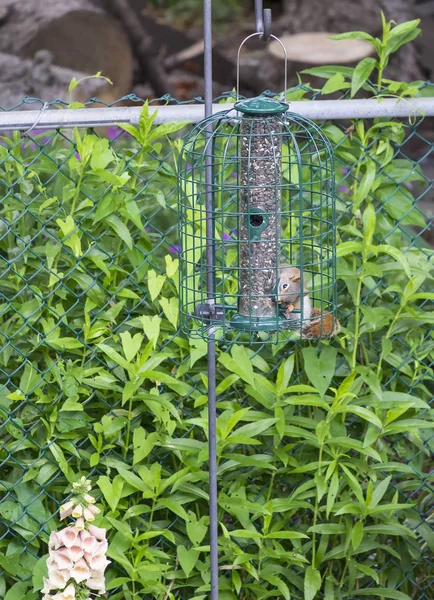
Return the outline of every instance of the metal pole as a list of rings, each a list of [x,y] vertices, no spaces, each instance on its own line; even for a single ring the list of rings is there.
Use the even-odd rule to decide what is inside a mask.
[[[297,101],[290,103],[290,111],[304,117],[319,121],[330,120],[372,118],[380,117],[393,118],[418,118],[434,116],[434,97],[421,98],[394,100],[396,99],[334,100]],[[54,110],[47,109],[41,114],[41,110],[0,112],[0,131],[19,130],[27,130],[37,121],[36,131],[40,129],[106,126],[125,123],[138,125],[141,107],[111,107],[109,108],[97,108]],[[148,112],[158,111],[155,123],[160,124],[171,121],[184,120],[194,123],[203,120],[204,116],[233,108],[233,104],[208,104],[205,112],[203,104],[198,104],[150,107]]]
[[[219,595],[218,586],[218,511],[217,498],[218,494],[217,481],[216,415],[216,353],[214,340],[208,342],[208,437],[209,459],[209,493],[210,503],[209,507],[210,525],[210,583],[211,587],[210,600],[218,600]],[[212,153],[212,145],[209,141],[212,135],[212,125],[206,130],[206,142],[207,154],[205,162],[206,204],[206,242],[207,280],[208,302],[213,301],[214,295],[214,230],[212,182],[213,178],[212,157],[208,152]],[[212,67],[212,0],[204,0],[204,81],[205,117],[211,116],[213,112]]]

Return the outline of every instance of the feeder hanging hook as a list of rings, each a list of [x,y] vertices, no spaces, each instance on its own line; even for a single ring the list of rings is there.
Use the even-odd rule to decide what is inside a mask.
[[[272,20],[271,13],[271,9],[263,9],[263,0],[255,0],[255,10],[256,28],[256,32],[262,34],[261,39],[266,42],[270,38],[271,32],[271,24]]]

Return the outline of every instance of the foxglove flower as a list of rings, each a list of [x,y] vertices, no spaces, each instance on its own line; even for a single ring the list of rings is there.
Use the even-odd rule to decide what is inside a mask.
[[[84,476],[79,481],[72,484],[72,498],[60,507],[60,519],[71,517],[77,520],[75,524],[68,526],[57,532],[51,532],[49,540],[49,556],[47,560],[48,577],[43,579],[43,600],[73,600],[85,598],[89,600],[93,597],[105,592],[105,569],[110,562],[106,557],[108,546],[105,529],[90,524],[101,511],[95,505],[95,499],[88,493],[92,490],[90,483]]]

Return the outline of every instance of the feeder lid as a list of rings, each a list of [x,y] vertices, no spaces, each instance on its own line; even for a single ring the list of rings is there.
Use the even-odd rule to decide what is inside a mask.
[[[284,102],[262,96],[259,96],[254,98],[237,102],[234,106],[235,109],[246,114],[261,114],[265,115],[280,114],[288,111],[289,105]]]

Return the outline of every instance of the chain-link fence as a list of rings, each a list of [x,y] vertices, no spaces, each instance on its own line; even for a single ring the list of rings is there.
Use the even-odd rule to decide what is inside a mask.
[[[37,598],[39,573],[68,483],[85,473],[96,483],[111,534],[109,592],[112,598],[207,598],[208,588],[206,431],[204,408],[207,393],[205,343],[178,336],[177,225],[177,157],[181,148],[174,128],[162,129],[150,139],[150,121],[143,118],[139,128],[113,126],[94,130],[37,130],[3,135],[0,147],[0,442],[0,598]],[[434,553],[432,464],[433,428],[428,408],[433,388],[432,282],[433,238],[429,220],[434,202],[432,179],[434,130],[431,119],[387,122],[383,119],[360,126],[348,123],[324,123],[322,127],[335,146],[338,187],[338,234],[341,246],[338,288],[343,341],[306,354],[307,346],[284,345],[220,353],[218,382],[220,451],[221,598],[304,597],[303,574],[316,539],[316,565],[321,566],[325,597],[434,598]],[[328,447],[325,478],[317,477],[318,422],[326,409],[328,384],[354,397],[362,394],[374,417],[355,409],[332,429],[336,445]],[[364,224],[362,203],[368,198],[376,208],[375,245],[358,260]],[[330,485],[325,512],[314,508],[317,487]],[[353,518],[364,523],[364,540],[355,540]],[[261,519],[274,525],[266,534],[255,531]],[[246,422],[232,440],[228,423]],[[387,411],[380,438],[377,423],[382,410]],[[332,467],[343,460],[341,484]],[[354,443],[343,452],[345,429]],[[307,358],[323,370],[318,376],[306,363]],[[275,389],[287,404],[275,404]],[[255,434],[252,425],[262,424]],[[359,388],[350,388],[360,378]]]

